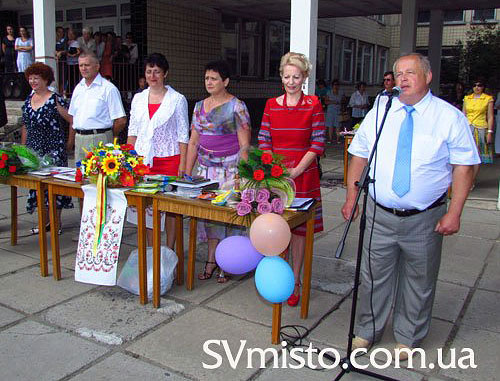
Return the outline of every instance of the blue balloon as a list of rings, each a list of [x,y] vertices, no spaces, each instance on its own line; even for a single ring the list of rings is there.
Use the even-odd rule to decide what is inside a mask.
[[[230,236],[221,241],[217,246],[215,255],[216,261],[220,268],[226,272],[233,274],[244,274],[255,269],[263,257],[254,247],[248,237],[244,236]]]
[[[293,293],[295,284],[293,271],[288,263],[282,258],[278,256],[266,256],[258,264],[255,274],[255,281],[257,289],[263,298],[272,303],[281,303],[287,300]]]

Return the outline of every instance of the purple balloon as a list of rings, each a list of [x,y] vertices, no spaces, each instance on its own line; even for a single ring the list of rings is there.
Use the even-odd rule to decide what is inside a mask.
[[[216,261],[220,268],[225,271],[232,274],[244,274],[255,269],[263,257],[254,247],[248,237],[242,236],[230,236],[221,241],[218,245],[215,253]]]

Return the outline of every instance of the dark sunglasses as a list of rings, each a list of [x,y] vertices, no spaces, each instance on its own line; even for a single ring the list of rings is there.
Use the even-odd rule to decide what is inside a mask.
[[[474,87],[484,87],[484,84],[480,83],[476,83],[475,82]]]

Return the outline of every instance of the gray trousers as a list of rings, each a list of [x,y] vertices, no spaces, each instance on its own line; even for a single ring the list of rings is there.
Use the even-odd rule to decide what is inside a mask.
[[[114,131],[110,130],[103,133],[95,134],[84,135],[76,133],[75,136],[75,162],[81,161],[85,158],[86,154],[83,148],[89,149],[91,145],[97,146],[99,142],[103,141],[103,144],[109,143],[113,143],[113,132]]]
[[[412,347],[417,347],[429,331],[437,278],[441,259],[442,235],[434,232],[437,222],[447,212],[446,204],[409,217],[398,217],[377,206],[376,210],[370,255],[367,250],[370,244],[370,232],[373,219],[374,202],[370,197],[367,206],[367,226],[364,239],[357,318],[355,334],[370,341],[379,341],[382,335],[394,301],[393,323],[394,335],[397,342]],[[372,303],[375,320],[375,337],[373,337],[373,322],[371,310]],[[370,271],[373,276],[373,295],[371,299],[372,287]]]

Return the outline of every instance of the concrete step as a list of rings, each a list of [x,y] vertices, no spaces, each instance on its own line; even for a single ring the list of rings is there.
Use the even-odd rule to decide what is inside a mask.
[[[20,110],[24,103],[24,101],[14,100],[6,100],[5,102],[7,110],[8,109],[18,109]]]

